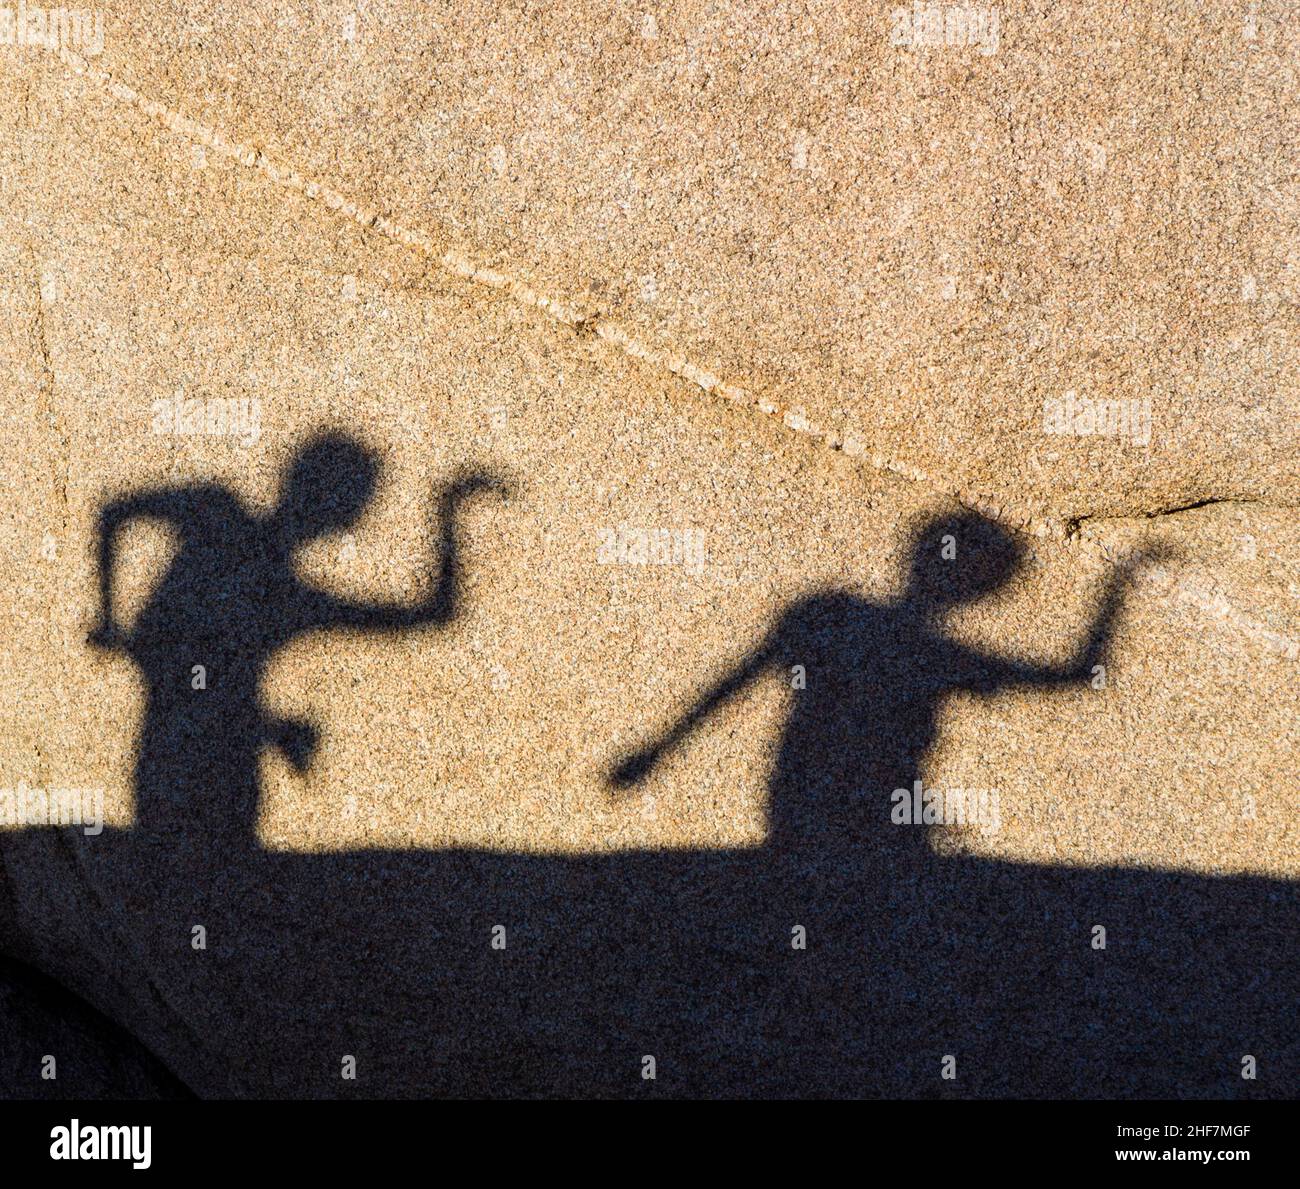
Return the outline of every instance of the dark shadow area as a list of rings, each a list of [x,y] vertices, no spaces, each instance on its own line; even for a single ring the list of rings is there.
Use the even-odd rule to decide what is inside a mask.
[[[0,957],[0,1029],[5,1039],[0,1048],[0,1100],[146,1100],[191,1098],[188,1090],[129,1033],[53,979],[11,958]]]
[[[375,486],[376,460],[352,441],[320,439],[298,456],[277,511],[260,519],[219,486],[145,493],[106,506],[102,518],[100,645],[122,650],[142,671],[149,697],[136,764],[137,825],[93,839],[67,833],[68,881],[82,880],[121,928],[122,967],[149,971],[136,1003],[114,1010],[201,1095],[401,1097],[439,1095],[1282,1097],[1297,1093],[1296,883],[1124,869],[1077,869],[933,855],[926,826],[893,823],[891,793],[920,779],[943,697],[960,690],[988,694],[1014,686],[1061,689],[1086,681],[1103,656],[1123,581],[1107,589],[1072,663],[1053,668],[978,654],[945,637],[940,621],[950,607],[994,592],[1020,565],[1014,540],[973,515],[932,522],[916,539],[911,584],[896,604],[825,590],[788,607],[765,639],[636,756],[611,758],[611,785],[631,787],[733,694],[760,677],[791,704],[770,786],[770,837],[762,848],[559,857],[458,850],[287,854],[264,851],[255,834],[258,752],[276,746],[302,769],[311,763],[317,727],[274,719],[262,709],[260,682],[273,654],[302,631],[433,632],[462,613],[458,514],[467,500],[503,492],[499,481],[476,473],[440,489],[435,576],[429,597],[410,606],[349,603],[294,578],[291,551],[311,537],[354,521]],[[181,550],[129,633],[110,621],[117,529],[138,515],[164,519],[179,531]],[[41,830],[3,839],[12,870],[40,870]],[[357,1081],[340,1079],[343,1054],[356,1056]],[[1240,1078],[1242,1056],[1257,1059],[1258,1080]],[[944,1055],[956,1056],[956,1081],[940,1079]],[[192,925],[205,927],[207,950],[191,949]],[[656,1057],[656,1081],[642,1080],[642,1056]],[[1092,949],[1093,925],[1106,927],[1107,949]],[[505,950],[490,947],[494,925],[506,926]],[[793,927],[806,930],[807,949],[792,948]],[[206,689],[194,689],[193,665],[204,665]]]

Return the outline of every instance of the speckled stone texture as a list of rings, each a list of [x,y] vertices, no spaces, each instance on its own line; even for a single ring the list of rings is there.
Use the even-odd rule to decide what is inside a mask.
[[[1300,888],[1296,370],[1294,5],[998,5],[997,44],[906,46],[893,5],[453,8],[128,5],[108,15],[103,53],[84,58],[0,45],[0,359],[0,546],[0,788],[96,790],[103,831],[0,823],[0,943],[106,1014],[194,1094],[255,1096],[1295,1096]],[[971,820],[898,822],[914,786],[975,795]],[[4,1095],[41,1096],[39,1063],[6,1064]],[[104,541],[115,572],[112,624],[97,623]],[[71,1057],[99,1043],[58,1024]],[[28,1012],[26,1053],[47,1026]]]

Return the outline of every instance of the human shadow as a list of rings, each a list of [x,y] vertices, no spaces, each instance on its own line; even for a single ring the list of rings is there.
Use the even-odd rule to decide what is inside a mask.
[[[477,494],[505,491],[502,481],[483,472],[467,472],[446,483],[437,494],[439,554],[426,596],[412,603],[364,603],[345,599],[302,582],[294,568],[295,553],[313,540],[351,527],[371,500],[378,472],[378,458],[358,442],[339,433],[319,436],[300,451],[289,468],[278,505],[266,516],[255,515],[228,488],[212,484],[154,489],[111,502],[101,512],[98,529],[99,620],[89,637],[96,647],[120,651],[138,666],[147,686],[134,778],[139,829],[206,840],[226,835],[246,846],[256,825],[259,756],[267,746],[278,748],[300,772],[310,767],[319,732],[311,722],[286,720],[267,713],[262,700],[263,677],[274,655],[304,633],[335,630],[391,634],[447,625],[461,609],[456,513]],[[178,553],[129,631],[119,627],[113,615],[116,544],[123,527],[142,518],[171,526],[179,539]]]
[[[457,512],[471,495],[503,490],[499,481],[476,472],[440,489],[436,576],[426,597],[409,605],[350,604],[294,578],[291,553],[305,539],[354,520],[375,485],[375,460],[357,444],[335,437],[310,446],[291,469],[279,509],[258,519],[220,487],[178,489],[108,504],[101,519],[101,605],[113,606],[113,539],[130,516],[159,514],[180,527],[181,551],[129,632],[104,619],[93,638],[128,655],[144,673],[147,706],[137,752],[135,826],[91,840],[67,834],[56,857],[36,830],[6,838],[6,860],[36,886],[85,889],[85,903],[43,905],[49,942],[92,955],[62,974],[111,965],[112,991],[83,976],[81,991],[142,1038],[199,1095],[296,1096],[875,1096],[1282,1097],[1296,1092],[1294,882],[1114,868],[1081,869],[935,854],[931,825],[898,822],[899,797],[921,779],[942,699],[958,689],[984,695],[1016,685],[1070,693],[1101,663],[1122,594],[1122,575],[1106,590],[1073,659],[1057,667],[980,654],[944,635],[943,614],[960,603],[992,594],[1021,564],[1019,547],[998,527],[975,516],[932,520],[916,537],[907,594],[889,605],[828,589],[793,603],[762,641],[637,754],[610,758],[609,782],[624,795],[743,687],[764,676],[791,701],[770,784],[770,834],[763,846],[559,856],[458,849],[282,853],[265,850],[255,833],[258,753],[278,746],[301,768],[311,764],[315,727],[277,720],[262,707],[260,681],[273,653],[302,631],[436,631],[468,611],[460,594]],[[88,941],[79,933],[87,913],[105,923]],[[356,1058],[356,1081],[341,1077],[344,1056]],[[1094,925],[1106,927],[1107,948],[1094,949]],[[206,691],[192,688],[197,664],[205,665]],[[1248,1055],[1259,1076],[1240,1077]]]
[[[937,713],[945,698],[960,691],[987,696],[1014,687],[1054,689],[1087,683],[1099,666],[1120,599],[1125,573],[1116,571],[1078,656],[1063,665],[1038,665],[972,650],[944,633],[943,619],[953,609],[991,594],[1008,581],[1021,564],[1022,546],[995,524],[975,515],[929,521],[913,543],[911,575],[902,597],[895,603],[877,603],[845,590],[825,590],[791,604],[765,639],[694,703],[652,744],[622,762],[611,776],[613,787],[627,788],[642,780],[665,753],[680,745],[710,715],[767,672],[785,673],[793,695],[770,785],[769,850],[802,854],[812,839],[848,850],[850,863],[875,842],[862,836],[874,816],[862,814],[864,796],[884,804],[896,788],[912,793],[935,735]],[[905,879],[911,866],[927,864],[930,847],[923,831],[909,830],[890,837],[890,861],[897,876]]]

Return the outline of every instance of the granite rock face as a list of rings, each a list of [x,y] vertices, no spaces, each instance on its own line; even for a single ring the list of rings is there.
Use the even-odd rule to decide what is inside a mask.
[[[1262,4],[1252,38],[1237,9],[996,6],[933,46],[890,7],[636,9],[585,4],[558,17],[507,9],[476,21],[405,6],[271,28],[251,7],[110,13],[102,53],[77,58],[24,47],[0,79],[3,400],[0,790],[5,796],[2,947],[93,1004],[198,1095],[647,1094],[1293,1095],[1300,855],[1295,384],[1294,24]],[[31,1010],[31,1043],[93,1054],[98,1039]],[[38,1068],[19,1061],[3,1092],[43,1094]],[[167,1088],[97,1056],[106,1084]],[[100,622],[102,559],[112,563],[112,623]]]
[[[506,5],[476,18],[415,4],[267,27],[253,8],[229,4],[118,13],[98,65],[157,102],[430,237],[437,259],[450,252],[553,301],[837,439],[1035,522],[1163,510],[1213,498],[1297,502],[1297,260],[1295,23],[1286,4],[1093,5],[693,4],[662,9],[594,2],[544,12]]]

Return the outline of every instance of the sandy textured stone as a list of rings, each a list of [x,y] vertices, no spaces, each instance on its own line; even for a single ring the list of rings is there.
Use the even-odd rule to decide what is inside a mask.
[[[898,46],[896,4],[638,6],[583,3],[549,11],[508,6],[469,18],[453,9],[401,4],[304,18],[235,3],[115,12],[97,66],[142,96],[330,189],[363,211],[384,215],[500,278],[507,278],[836,435],[856,434],[893,465],[918,469],[948,490],[982,494],[1023,518],[1057,519],[1173,508],[1208,499],[1297,500],[1296,362],[1295,21],[1287,5],[996,4],[997,34],[971,35],[974,46]],[[1131,437],[1044,434],[1045,406],[1084,401],[1136,402]]]
[[[1294,341],[1288,32],[1266,10],[1250,43],[1235,11],[1173,9],[1128,26],[1103,10],[1004,8],[997,54],[915,55],[888,45],[888,10],[814,13],[580,9],[563,17],[503,11],[489,25],[392,9],[360,18],[353,38],[192,5],[172,16],[113,14],[104,54],[84,65],[29,51],[0,82],[3,294],[3,657],[1,786],[103,788],[105,833],[0,829],[11,903],[0,936],[128,1028],[194,1091],[213,1094],[638,1093],[640,1055],[661,1048],[663,1093],[932,1093],[941,1039],[973,1054],[966,1093],[1295,1093],[1295,1036],[1275,1005],[1295,1001],[1300,533],[1295,514]],[[222,484],[254,514],[271,511],[296,452],[323,430],[352,435],[383,459],[378,489],[359,523],[304,550],[298,573],[341,598],[411,601],[426,587],[437,488],[462,467],[484,467],[510,486],[463,509],[463,609],[444,628],[302,634],[272,658],[263,683],[268,714],[316,725],[320,744],[306,772],[263,746],[254,808],[137,802],[132,772],[145,722],[144,681],[126,658],[89,648],[98,516],[109,501],[145,489]],[[778,838],[781,732],[795,704],[787,662],[818,646],[817,614],[901,599],[919,527],[963,512],[956,495],[998,519],[1025,556],[1005,586],[949,618],[953,641],[1031,666],[1067,665],[1127,559],[1144,556],[1120,594],[1102,680],[958,692],[942,702],[920,774],[928,786],[997,790],[1000,829],[934,829],[896,850],[886,815],[895,779],[849,767],[855,736],[831,725],[805,779],[832,788],[808,854]],[[610,789],[613,769],[775,629],[783,663],[727,703],[629,793]],[[1153,401],[1150,451],[1114,440],[1042,435],[1041,402],[1069,390]],[[126,623],[148,603],[177,544],[160,525],[134,524],[121,540],[119,610]],[[257,431],[214,436],[170,432],[173,399],[260,401]],[[921,654],[854,658],[881,709],[929,695]],[[803,920],[815,939],[807,982],[764,965],[787,936]],[[601,550],[650,529],[669,533],[668,565],[607,560]],[[1176,992],[1217,1007],[1170,1063]],[[1086,967],[1090,927],[1120,921],[1111,972]],[[202,781],[201,737],[151,793]],[[862,972],[890,971],[892,1002],[867,1012]],[[1261,1050],[1262,1082],[1242,1088],[1242,1046]],[[501,922],[515,940],[495,967],[488,931]],[[915,998],[944,1004],[938,1024],[908,1016]],[[911,901],[911,882],[971,903]],[[360,1054],[360,1083],[339,1083],[343,1053]]]

